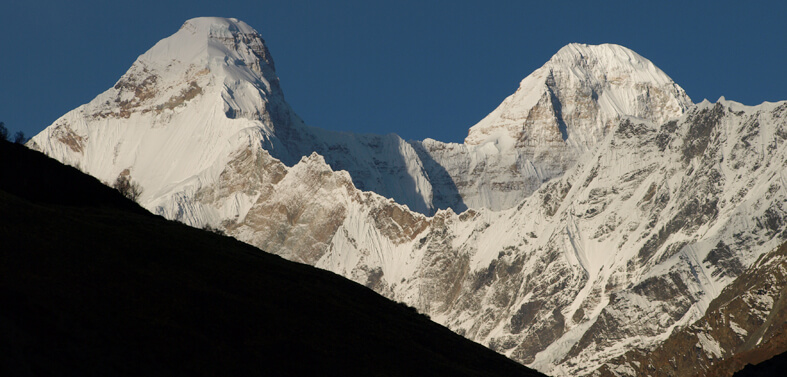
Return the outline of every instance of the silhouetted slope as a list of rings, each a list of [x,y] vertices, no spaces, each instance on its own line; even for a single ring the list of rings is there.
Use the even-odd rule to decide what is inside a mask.
[[[743,369],[735,373],[733,377],[759,377],[784,376],[787,372],[787,353],[782,353],[770,359],[755,365],[750,364],[746,365]]]
[[[0,375],[368,375],[513,375],[534,376],[538,374],[434,323],[402,305],[391,302],[368,289],[329,272],[286,261],[235,240],[154,217],[94,179],[20,146],[0,142],[0,341]]]
[[[63,164],[43,154],[32,151],[22,145],[2,142],[0,149],[0,189],[8,193],[33,202],[70,206],[112,207],[140,214],[153,215],[135,203],[118,194],[116,190],[104,185],[97,179],[87,174],[83,174],[77,169]]]

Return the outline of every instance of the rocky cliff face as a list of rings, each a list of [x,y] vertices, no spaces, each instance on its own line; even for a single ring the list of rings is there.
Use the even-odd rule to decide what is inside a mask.
[[[785,299],[787,291],[787,244],[783,244],[778,248],[763,255],[748,269],[740,275],[711,302],[707,311],[700,319],[688,326],[676,329],[667,340],[654,349],[634,349],[618,358],[609,361],[599,369],[599,376],[633,375],[670,376],[730,376],[748,364],[757,364],[787,351],[787,308]]]
[[[397,136],[356,135],[326,131],[304,125],[285,102],[268,52],[258,34],[238,20],[205,18],[188,21],[181,30],[142,55],[116,86],[89,103],[65,115],[31,141],[30,146],[109,182],[123,171],[143,186],[142,204],[152,211],[197,227],[218,227],[234,237],[284,257],[328,269],[363,284],[392,299],[408,303],[458,333],[551,375],[634,374],[628,350],[658,347],[675,331],[698,321],[718,295],[761,256],[783,242],[787,189],[781,173],[786,163],[787,102],[749,107],[729,101],[691,105],[682,90],[647,60],[620,46],[569,45],[521,83],[519,90],[470,131],[465,144],[447,144],[432,140],[405,142]]]

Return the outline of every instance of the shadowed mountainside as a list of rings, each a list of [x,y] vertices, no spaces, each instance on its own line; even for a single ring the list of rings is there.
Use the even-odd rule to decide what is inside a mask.
[[[407,307],[390,301],[372,291],[332,273],[287,261],[230,238],[195,229],[152,215],[97,180],[41,154],[7,142],[0,142],[0,333],[0,375],[38,375],[365,375],[386,376],[405,375],[542,376],[437,324]]]
[[[760,377],[783,376],[787,367],[787,353],[782,353],[764,362],[754,365],[750,364],[746,365],[743,369],[735,373],[733,377]]]

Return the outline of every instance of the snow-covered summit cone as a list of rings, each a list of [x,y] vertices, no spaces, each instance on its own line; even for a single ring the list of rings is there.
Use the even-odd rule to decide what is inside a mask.
[[[65,163],[73,165],[104,181],[111,182],[119,175],[128,175],[143,186],[142,204],[169,191],[172,186],[190,178],[217,164],[218,160],[251,138],[272,145],[278,142],[274,135],[288,133],[294,123],[301,122],[285,102],[274,68],[274,63],[259,33],[242,21],[230,18],[206,18],[188,19],[176,33],[162,40],[138,58],[115,85],[88,103],[66,114],[32,139],[29,145]]]
[[[114,87],[117,91],[116,104],[121,102],[121,116],[128,116],[128,111],[139,107],[142,112],[149,111],[161,112],[178,105],[162,94],[173,85],[182,91],[177,99],[187,100],[201,93],[201,88],[212,86],[220,88],[224,113],[230,118],[243,117],[255,119],[283,100],[283,96],[272,58],[261,36],[247,24],[234,18],[203,17],[189,20],[173,35],[160,41],[137,59],[129,70]],[[112,109],[117,109],[116,105],[109,104]],[[105,105],[94,101],[90,104]]]
[[[624,47],[612,44],[593,45],[569,44],[561,49],[543,66],[522,80],[517,91],[503,101],[499,107],[470,129],[465,144],[476,145],[492,142],[499,144],[513,144],[520,147],[532,147],[565,143],[573,149],[586,150],[598,143],[621,118],[631,116],[646,119],[658,124],[679,117],[692,103],[684,90],[647,59]]]
[[[513,207],[549,180],[562,175],[607,135],[622,119],[632,117],[648,120],[656,125],[680,117],[691,103],[684,91],[650,61],[624,47],[608,44],[596,46],[571,44],[564,47],[545,64],[521,81],[518,90],[506,99],[491,113],[470,129],[464,144],[448,144],[427,139],[418,146],[433,164],[426,164],[430,177],[447,177],[442,180],[456,185],[435,186],[435,201],[442,208],[485,208],[500,210]]]

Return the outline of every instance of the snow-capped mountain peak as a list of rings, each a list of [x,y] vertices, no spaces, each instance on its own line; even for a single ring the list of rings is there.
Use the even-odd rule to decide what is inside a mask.
[[[68,113],[30,141],[30,145],[81,169],[107,182],[113,182],[118,175],[125,173],[144,187],[142,202],[155,199],[203,172],[236,147],[236,141],[247,139],[250,131],[262,139],[278,133],[286,133],[294,121],[299,121],[285,101],[274,68],[273,62],[262,38],[252,27],[237,19],[205,17],[188,20],[176,33],[160,41],[139,57],[115,85],[88,103]]]
[[[242,60],[246,63],[254,63],[258,60],[273,65],[260,36],[255,30],[245,23],[233,18],[204,17],[191,19],[185,22],[177,32],[171,36],[160,41],[139,58],[147,63],[168,63],[174,61],[195,64],[213,57],[221,59],[228,57]]]
[[[624,117],[633,116],[659,123],[679,117],[691,103],[684,90],[648,60],[629,49],[615,44],[590,45],[573,43],[562,48],[543,66],[521,81],[519,88],[494,111],[470,129],[466,143],[476,145],[492,142],[499,143],[501,139],[514,140],[516,145],[527,146],[566,144],[574,149],[585,150],[597,144],[617,121]]]
[[[272,58],[260,34],[244,22],[231,18],[204,17],[187,20],[175,34],[160,41],[144,54],[140,56],[126,75],[119,81],[118,86],[141,76],[151,80],[176,81],[193,87],[194,79],[202,75],[212,79],[204,84],[222,87],[222,97],[226,103],[227,111],[232,113],[254,113],[258,116],[264,109],[261,102],[269,102],[267,97],[283,97]],[[259,94],[261,101],[256,98]]]
[[[560,49],[550,60],[548,64],[554,67],[560,66],[567,67],[581,67],[587,71],[605,71],[622,75],[626,74],[637,76],[637,81],[648,82],[658,85],[663,85],[673,83],[670,78],[650,61],[628,48],[614,44],[591,45],[576,43],[571,43]],[[611,76],[609,81],[616,81]],[[574,73],[587,73],[578,71]]]

